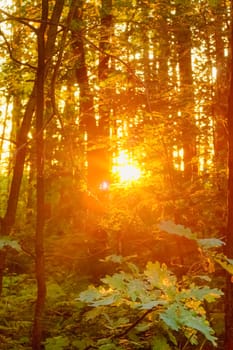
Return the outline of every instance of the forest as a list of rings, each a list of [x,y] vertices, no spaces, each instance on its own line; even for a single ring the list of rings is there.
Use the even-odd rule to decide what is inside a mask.
[[[233,3],[229,0],[1,0],[0,5],[0,292],[0,350],[85,350],[89,349],[110,350],[213,350],[233,350],[233,20]]]

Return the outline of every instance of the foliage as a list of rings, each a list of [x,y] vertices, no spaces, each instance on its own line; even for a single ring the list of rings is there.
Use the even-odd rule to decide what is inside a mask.
[[[183,348],[186,342],[195,345],[203,341],[201,334],[214,345],[218,345],[206,313],[205,302],[210,303],[214,302],[223,294],[220,290],[215,288],[211,288],[205,285],[198,285],[193,282],[183,280],[179,281],[175,275],[170,271],[165,264],[155,263],[149,262],[143,272],[140,272],[137,266],[130,262],[126,262],[127,269],[101,279],[102,283],[99,287],[90,286],[87,290],[80,293],[79,299],[94,308],[85,313],[86,322],[93,323],[98,322],[99,328],[104,330],[99,334],[99,339],[94,339],[99,347],[101,336],[105,338],[105,343],[121,345],[123,349],[132,346],[136,348],[146,348],[160,346],[164,345],[165,349]]]
[[[223,254],[226,231],[227,187],[227,131],[225,122],[229,80],[228,47],[231,18],[230,1],[209,1],[179,0],[113,1],[97,1],[65,1],[57,30],[51,35],[55,25],[51,17],[55,1],[49,2],[49,11],[45,38],[47,55],[49,37],[54,38],[54,48],[46,59],[44,120],[45,150],[44,158],[46,203],[44,213],[46,224],[44,237],[47,278],[47,300],[43,326],[44,332],[43,346],[47,349],[146,349],[203,348],[207,339],[212,347],[217,341],[212,330],[220,318],[218,335],[222,336],[224,313],[222,303],[213,303],[221,294],[218,288],[224,285],[224,272],[233,274],[233,260]],[[3,294],[1,301],[0,341],[7,350],[29,348],[34,301],[36,297],[34,278],[36,205],[35,184],[36,177],[35,144],[41,134],[35,131],[35,93],[33,89],[38,58],[37,36],[41,15],[41,6],[28,1],[13,1],[11,6],[2,0],[0,42],[1,49],[0,96],[1,111],[0,120],[1,201],[0,216],[11,226],[10,235],[0,232],[0,254],[7,252]],[[139,181],[130,184],[119,182],[119,177],[109,175],[110,187],[104,194],[97,186],[105,159],[97,154],[92,165],[89,153],[104,149],[113,158],[123,149],[141,168],[143,176]],[[12,183],[21,185],[19,198],[10,192]],[[89,283],[96,283],[81,294],[82,303],[74,300],[80,290],[85,289]],[[12,203],[17,209],[17,215],[8,216],[8,207]],[[13,176],[19,174],[24,169],[23,177],[12,182]],[[89,183],[90,168],[96,185]],[[21,160],[20,168],[15,167],[16,161]],[[70,12],[75,2],[78,8]],[[101,287],[96,287],[103,275]],[[25,125],[29,129],[21,133]],[[25,150],[25,161],[21,156]]]
[[[10,239],[8,236],[4,237],[3,235],[1,238],[0,236],[0,250],[6,248],[11,248],[18,252],[21,251],[21,248],[19,243],[15,240]]]

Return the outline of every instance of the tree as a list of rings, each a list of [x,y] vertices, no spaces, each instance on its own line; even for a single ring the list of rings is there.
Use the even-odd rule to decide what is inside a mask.
[[[36,156],[36,166],[37,174],[36,191],[37,201],[36,210],[37,216],[36,223],[35,246],[35,265],[37,284],[37,297],[35,309],[32,337],[32,346],[33,350],[37,350],[41,349],[42,331],[42,323],[46,294],[45,266],[44,247],[44,221],[45,215],[44,170],[44,114],[45,110],[44,106],[45,94],[45,69],[46,65],[45,36],[47,25],[49,11],[48,4],[48,0],[42,0],[41,11],[41,23],[37,33],[38,61],[36,79]]]
[[[233,259],[233,53],[233,27],[232,25],[231,37],[230,41],[231,53],[231,71],[230,78],[231,78],[229,94],[228,111],[227,115],[228,117],[228,167],[229,171],[228,180],[228,218],[226,234],[226,247],[225,251],[226,255],[229,259]],[[225,350],[233,350],[233,289],[232,276],[227,275],[226,280],[225,303]],[[233,3],[232,5],[231,12],[233,14]]]
[[[77,288],[90,281],[96,283],[98,279],[114,267],[105,256],[113,254],[133,255],[139,271],[148,260],[165,262],[177,275],[178,283],[200,278],[198,273],[204,265],[205,273],[200,282],[203,286],[214,271],[213,262],[202,256],[193,243],[176,235],[171,238],[157,228],[161,220],[171,220],[189,227],[197,234],[197,239],[207,237],[212,243],[225,233],[226,188],[219,185],[216,175],[227,181],[226,151],[220,156],[212,152],[220,152],[223,146],[224,96],[222,85],[227,89],[227,55],[229,15],[229,1],[194,1],[147,0],[121,1],[104,0],[100,2],[81,0],[44,2],[14,1],[15,9],[0,10],[1,22],[8,23],[13,34],[3,28],[0,33],[1,59],[4,65],[0,75],[0,97],[5,95],[8,109],[4,116],[0,116],[1,137],[1,150],[6,149],[5,137],[11,140],[10,157],[6,158],[2,152],[0,159],[12,172],[8,178],[3,174],[2,191],[0,252],[2,259],[0,269],[3,274],[5,254],[7,250],[6,286],[3,290],[3,301],[6,293],[11,293],[9,279],[16,281],[17,288],[25,290],[24,300],[28,301],[35,275],[31,268],[32,262],[36,261],[36,277],[38,289],[33,330],[33,345],[36,350],[43,339],[48,347],[85,347],[73,339],[78,337],[74,319],[80,321],[80,335],[86,326],[78,305],[75,311],[72,302],[64,305],[68,294],[73,302]],[[133,181],[121,180],[120,171],[128,172],[133,163],[139,167],[141,177]],[[51,324],[44,340],[41,324],[43,314]],[[101,193],[101,182],[111,178],[109,190]],[[204,258],[197,263],[185,264],[188,254],[192,260]],[[157,337],[156,346],[161,341],[168,348],[166,339]],[[22,251],[16,255],[14,248],[20,244]],[[55,303],[51,303],[51,296],[59,290],[61,294],[54,296]],[[0,310],[0,326],[6,316]],[[230,235],[227,239],[227,251],[232,244]],[[15,331],[14,339],[18,346],[20,341]],[[48,301],[44,307],[46,285]],[[25,274],[25,288],[21,288],[24,280],[21,272]],[[226,325],[230,324],[228,317],[226,305]],[[11,318],[16,320],[19,313],[15,312]],[[16,295],[17,302],[11,307],[15,308],[20,298]],[[14,125],[10,135],[11,119]],[[213,278],[214,288],[218,279]],[[224,85],[220,79],[224,73]],[[27,315],[31,313],[29,302]],[[30,204],[30,213],[25,210]],[[142,336],[139,343],[145,344]],[[104,257],[109,264],[105,267]],[[37,153],[37,166],[34,158]]]

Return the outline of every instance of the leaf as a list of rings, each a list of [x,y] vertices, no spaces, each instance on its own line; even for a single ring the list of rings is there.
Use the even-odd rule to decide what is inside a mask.
[[[167,268],[168,267],[164,264],[160,265],[160,263],[159,262],[151,263],[153,262],[148,262],[145,270],[144,273],[153,287],[159,288],[164,290],[173,289],[175,290],[176,278]]]
[[[69,345],[69,339],[68,337],[60,336],[55,336],[57,337],[49,338],[47,339],[45,345],[45,350],[54,350],[54,349],[58,350],[62,350]]]
[[[154,337],[153,338],[151,346],[152,344],[152,350],[171,350],[171,348],[167,342],[166,338],[162,335],[157,335]]]
[[[92,303],[92,302],[100,297],[100,293],[97,288],[96,288],[93,286],[89,286],[88,289],[80,293],[79,296],[78,300],[79,300],[86,303]]]
[[[0,250],[6,248],[4,247],[9,247],[19,252],[21,251],[21,247],[19,243],[15,240],[11,240],[10,238],[6,236],[2,236],[0,239]]]
[[[173,330],[178,331],[180,327],[179,321],[179,317],[177,316],[178,304],[176,303],[174,303],[168,307],[165,311],[160,314],[160,319],[162,319],[165,323],[167,326]]]
[[[124,258],[121,256],[113,254],[113,255],[108,256],[103,259],[102,261],[107,262],[112,262],[118,264],[122,264],[124,262]]]
[[[123,350],[123,348],[119,346],[118,346],[111,341],[110,339],[106,338],[98,340],[97,345],[98,343],[98,350]]]
[[[151,325],[149,322],[142,322],[144,323],[139,323],[135,328],[137,332],[144,332],[150,329]]]
[[[206,238],[204,239],[197,239],[197,243],[200,244],[198,245],[204,249],[217,248],[223,246],[225,244],[222,240],[215,238]]]
[[[183,297],[189,299],[195,299],[201,301],[205,300],[208,302],[213,302],[218,298],[223,295],[223,293],[220,289],[214,288],[210,288],[207,286],[202,287],[198,287],[194,285],[190,285],[190,289],[188,289],[182,292],[180,296],[181,298]]]
[[[130,321],[129,318],[125,317],[119,317],[118,319],[114,321],[113,326],[112,328],[114,329],[120,327],[125,326],[123,325],[129,324]]]
[[[72,341],[72,346],[76,349],[80,350],[84,350],[87,349],[88,346],[91,345],[90,339],[83,339],[81,340],[76,340]]]
[[[189,312],[185,313],[185,309],[183,309],[183,312],[181,316],[182,321],[186,326],[196,330],[200,332],[214,345],[216,345],[216,341],[218,339],[213,335],[214,331],[213,330],[209,325],[208,321],[203,317],[202,317],[195,315],[190,315],[190,313]]]
[[[217,254],[214,256],[214,260],[225,270],[232,275],[233,275],[233,259],[231,259],[227,258],[224,254]]]
[[[101,314],[102,316],[102,308],[98,307],[99,308],[93,308],[90,310],[86,312],[84,316],[87,321],[92,320],[96,319],[95,318],[100,316]]]
[[[65,293],[61,286],[56,283],[52,282],[49,282],[47,285],[47,293],[49,298],[53,298],[57,299],[59,297],[65,296]]]
[[[175,234],[179,236],[183,236],[190,239],[195,239],[195,236],[190,229],[185,227],[182,225],[178,225],[174,223],[175,222],[168,220],[170,221],[162,221],[159,225],[159,229],[162,231],[164,231],[171,234]]]
[[[111,304],[115,303],[118,298],[117,297],[115,294],[114,294],[107,296],[103,296],[103,298],[92,302],[91,305],[91,306],[95,307],[102,306],[112,305]]]
[[[145,289],[145,285],[143,281],[139,279],[134,279],[130,281],[127,284],[127,294],[130,298],[132,301],[141,300],[146,294]]]
[[[143,310],[148,310],[152,309],[157,306],[162,305],[163,305],[167,302],[160,300],[161,301],[152,300],[146,303],[142,303],[139,308]]]
[[[212,334],[215,333],[204,316],[200,316],[195,313],[192,309],[190,310],[180,303],[174,303],[170,305],[166,311],[159,316],[172,330],[178,331],[182,327],[189,327],[202,333],[208,340],[212,342],[213,345],[216,345],[216,337]]]
[[[101,281],[109,286],[110,288],[120,290],[125,290],[126,282],[124,281],[128,280],[129,276],[126,274],[122,272],[120,273],[115,273],[115,274],[111,276],[107,275],[107,276],[101,279]]]

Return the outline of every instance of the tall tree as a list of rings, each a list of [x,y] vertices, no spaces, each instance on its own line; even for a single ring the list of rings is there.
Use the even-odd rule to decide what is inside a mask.
[[[233,259],[233,24],[232,26],[230,44],[231,42],[231,73],[230,78],[231,78],[229,95],[228,110],[228,169],[229,172],[228,177],[228,216],[226,240],[226,247],[225,252],[228,258]],[[226,277],[225,304],[225,350],[233,350],[233,284],[232,277],[228,274]],[[231,11],[233,16],[233,1]]]
[[[35,247],[36,281],[37,279],[37,297],[35,309],[32,338],[32,346],[33,350],[37,350],[41,349],[43,312],[45,303],[46,293],[45,266],[44,255],[44,217],[45,213],[44,192],[44,124],[45,76],[46,57],[45,52],[45,36],[47,25],[49,8],[48,4],[48,0],[42,0],[41,17],[41,23],[37,33],[37,41],[38,61],[36,79],[36,160],[37,178],[36,187],[37,203],[36,208],[37,215],[36,224]]]
[[[227,134],[226,126],[227,100],[229,86],[228,79],[229,81],[228,73],[229,69],[228,64],[229,61],[227,55],[225,55],[226,43],[228,42],[227,23],[227,8],[224,0],[217,0],[213,6],[213,15],[216,19],[214,23],[215,54],[216,56],[216,81],[214,95],[214,102],[213,106],[214,112],[215,132],[214,134],[215,138],[214,142],[215,148],[215,163],[217,175],[217,183],[220,189],[222,189],[225,182],[222,175],[227,167],[227,145],[225,141]]]
[[[93,175],[93,164],[95,161],[92,156],[92,150],[94,142],[96,135],[96,123],[94,109],[93,93],[91,92],[88,74],[88,67],[86,61],[85,43],[84,38],[87,29],[84,22],[83,17],[83,0],[72,1],[72,6],[74,7],[74,11],[73,24],[71,29],[72,37],[72,41],[73,53],[75,60],[75,68],[74,66],[76,80],[78,84],[80,93],[79,96],[79,119],[80,131],[82,135],[83,141],[86,137],[88,140],[87,145],[87,154],[88,168],[87,172],[88,184],[90,185],[92,184],[92,180],[95,175]]]
[[[192,65],[191,51],[192,47],[190,23],[187,16],[188,11],[190,11],[191,7],[190,1],[186,1],[183,3],[177,0],[176,9],[174,32],[177,42],[177,53],[179,66],[177,88],[180,93],[180,96],[178,104],[178,114],[180,113],[181,122],[180,120],[184,157],[184,177],[186,181],[191,181],[194,175],[195,169],[193,161],[195,154],[195,132],[194,106],[194,95],[193,88]]]
[[[101,21],[100,32],[99,55],[99,60],[98,73],[100,89],[99,114],[99,124],[97,130],[96,140],[101,146],[97,146],[92,155],[92,158],[95,158],[95,173],[97,172],[98,176],[95,186],[99,186],[104,181],[108,181],[110,176],[110,165],[109,142],[110,117],[112,106],[112,95],[114,92],[113,87],[108,82],[109,75],[111,71],[110,64],[113,65],[110,59],[111,51],[111,41],[113,33],[112,3],[112,0],[102,0],[101,7]],[[99,143],[98,141],[98,137],[100,137]]]

